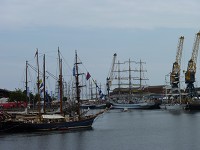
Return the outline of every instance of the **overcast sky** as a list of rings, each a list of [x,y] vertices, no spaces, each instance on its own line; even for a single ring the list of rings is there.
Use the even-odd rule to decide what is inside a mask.
[[[130,58],[131,60],[138,61],[142,60],[147,63],[144,66],[147,71],[146,76],[149,80],[147,82],[148,85],[161,85],[165,84],[165,76],[171,71],[173,62],[175,61],[178,40],[181,35],[185,37],[183,50],[182,65],[182,70],[186,70],[188,61],[191,57],[195,35],[200,29],[200,0],[170,0],[166,1],[160,0],[102,0],[100,1],[88,0],[2,0],[0,2],[0,67],[1,73],[0,84],[0,88],[11,90],[18,88],[24,88],[23,79],[26,59],[35,66],[34,56],[37,47],[41,57],[45,52],[47,59],[47,69],[53,69],[58,64],[56,63],[58,45],[64,59],[66,78],[72,73],[71,68],[73,67],[75,50],[77,50],[79,57],[94,79],[104,85],[109,71],[114,53],[117,53],[117,57],[121,62],[126,61]],[[196,84],[199,85],[199,60],[198,56],[197,71],[197,80]]]

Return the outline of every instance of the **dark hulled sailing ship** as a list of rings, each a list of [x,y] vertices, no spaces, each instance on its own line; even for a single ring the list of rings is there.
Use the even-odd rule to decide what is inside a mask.
[[[77,110],[76,115],[71,117],[67,116],[64,115],[62,108],[62,60],[59,59],[59,67],[60,73],[59,77],[60,89],[60,95],[61,93],[60,100],[60,113],[58,114],[42,114],[40,110],[40,99],[39,102],[39,110],[38,114],[32,114],[20,115],[8,114],[5,112],[1,112],[0,117],[1,117],[0,124],[0,132],[28,132],[39,131],[60,130],[67,130],[85,128],[91,128],[94,121],[96,117],[104,112],[105,111],[102,111],[96,114],[92,115],[86,115],[80,111],[80,90],[79,79],[78,64],[79,64],[77,60],[77,51],[75,54],[75,65],[74,63],[76,70],[75,74],[76,88],[76,100]],[[39,85],[39,75],[38,77],[38,87]],[[38,68],[38,72],[39,74],[39,70]],[[35,54],[38,54],[38,50],[37,53]]]

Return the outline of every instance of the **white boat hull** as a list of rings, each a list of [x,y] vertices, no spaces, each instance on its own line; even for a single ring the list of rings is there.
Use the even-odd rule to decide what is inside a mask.
[[[126,104],[122,103],[112,103],[112,104],[111,108],[116,109],[149,109],[154,107],[155,103],[149,103],[143,102],[145,103],[140,103],[128,104],[124,103]]]
[[[174,110],[183,110],[185,106],[185,104],[162,104],[164,105],[160,105],[161,109]]]

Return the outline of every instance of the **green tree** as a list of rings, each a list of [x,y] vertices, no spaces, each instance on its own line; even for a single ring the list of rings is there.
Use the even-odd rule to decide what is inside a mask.
[[[21,89],[16,89],[15,91],[11,92],[9,97],[9,101],[12,102],[16,101],[17,102],[22,101],[26,101],[26,94],[24,92],[23,93]]]

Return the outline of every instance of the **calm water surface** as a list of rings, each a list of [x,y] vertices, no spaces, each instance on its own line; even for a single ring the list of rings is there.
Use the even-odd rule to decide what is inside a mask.
[[[93,125],[93,129],[89,130],[76,131],[70,132],[63,131],[34,133],[18,134],[6,134],[0,135],[0,150],[196,150],[200,149],[200,112],[190,113],[192,112],[172,112],[161,110],[133,110],[129,112],[120,112],[120,110],[111,110],[100,117],[95,121]]]

